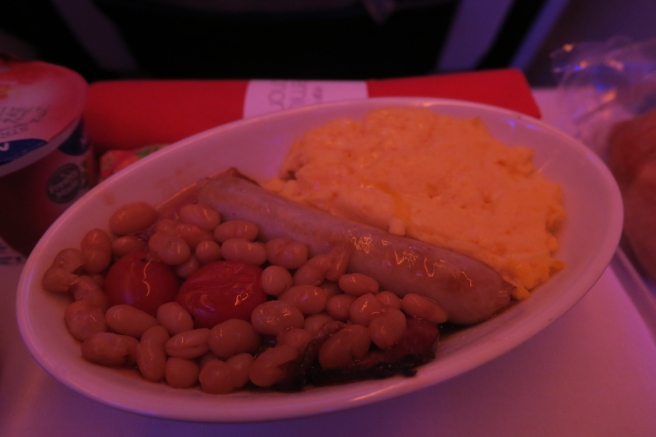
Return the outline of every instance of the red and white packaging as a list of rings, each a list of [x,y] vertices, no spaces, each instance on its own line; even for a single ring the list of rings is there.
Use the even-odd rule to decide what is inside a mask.
[[[382,97],[422,97],[455,99],[494,105],[539,118],[540,112],[531,92],[530,86],[522,72],[515,69],[494,70],[386,79],[373,79],[364,81],[248,80],[152,80],[148,79],[99,81],[90,85],[88,102],[84,115],[90,137],[96,152],[101,155],[111,150],[135,150],[147,146],[169,144],[205,130],[230,122],[271,112],[330,101]]]
[[[89,189],[95,178],[96,170],[82,115],[86,103],[88,84],[80,75],[63,67],[36,61],[0,60],[0,264],[13,264],[21,261],[23,256],[27,256],[47,228],[77,199]]]

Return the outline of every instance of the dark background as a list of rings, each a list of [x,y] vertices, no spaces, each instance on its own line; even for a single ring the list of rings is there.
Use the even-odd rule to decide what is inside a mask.
[[[67,25],[58,7],[49,0],[23,0],[6,3],[0,16],[0,29],[33,46],[39,59],[69,67],[77,71],[90,81],[122,77],[187,78],[234,78],[367,79],[425,75],[433,72],[458,4],[458,0],[445,0],[397,2],[397,8],[386,19],[375,21],[360,1],[339,8],[296,11],[256,11],[235,12],[216,10],[203,10],[145,0],[93,0],[93,4],[115,25],[137,64],[137,68],[119,71],[104,67],[97,62]],[[506,67],[545,1],[541,0],[517,0],[510,10],[502,31],[493,43],[489,52],[474,69]]]
[[[15,53],[24,58],[34,58],[66,66],[79,72],[88,80],[140,77],[165,78],[211,78],[360,79],[416,76],[443,72],[436,67],[460,0],[379,0],[378,4],[393,4],[396,8],[383,19],[375,19],[365,6],[368,0],[337,1],[342,7],[295,10],[250,10],[236,12],[219,8],[193,8],[183,6],[192,2],[218,5],[235,0],[85,0],[19,0],[4,3],[0,20],[0,52]],[[587,40],[604,40],[619,33],[638,40],[656,37],[653,19],[656,14],[656,0],[514,0],[500,31],[489,43],[489,50],[470,68],[475,70],[513,66],[518,49],[536,23],[536,17],[554,4],[563,4],[528,60],[519,65],[533,85],[554,85],[549,53],[565,44]],[[91,27],[95,26],[91,16],[85,17],[91,6],[113,26],[125,47],[125,56],[101,41],[83,41],[69,26],[71,19]],[[481,29],[471,28],[472,36]]]

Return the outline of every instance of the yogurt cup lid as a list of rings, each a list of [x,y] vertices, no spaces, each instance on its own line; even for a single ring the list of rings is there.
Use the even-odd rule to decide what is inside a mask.
[[[32,163],[46,155],[59,145],[62,132],[67,129],[81,117],[86,100],[88,83],[78,73],[63,67],[39,61],[20,61],[0,59],[0,176],[11,173]]]

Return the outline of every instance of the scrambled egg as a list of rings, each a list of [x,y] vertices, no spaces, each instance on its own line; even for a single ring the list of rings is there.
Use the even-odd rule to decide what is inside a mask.
[[[565,217],[560,186],[546,179],[532,163],[533,151],[525,146],[508,146],[494,139],[479,118],[459,119],[437,114],[423,108],[388,108],[370,112],[363,121],[339,119],[307,133],[293,145],[280,171],[280,177],[265,183],[267,188],[293,200],[320,208],[331,213],[466,254],[492,266],[507,280],[516,286],[515,299],[527,298],[529,290],[544,282],[564,264],[553,257],[558,248],[557,232]]]

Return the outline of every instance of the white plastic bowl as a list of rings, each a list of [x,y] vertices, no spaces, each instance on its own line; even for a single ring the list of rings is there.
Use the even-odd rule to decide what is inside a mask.
[[[506,352],[538,333],[576,304],[602,275],[617,247],[623,220],[621,198],[613,177],[598,157],[578,141],[533,118],[494,107],[449,100],[414,98],[382,98],[332,103],[302,108],[220,126],[172,145],[136,163],[100,184],[77,202],[58,219],[42,238],[28,259],[18,287],[17,316],[21,334],[32,355],[45,370],[70,388],[100,402],[129,411],[161,417],[200,421],[231,422],[268,420],[304,416],[359,406],[405,394],[438,383],[472,369]],[[510,145],[524,145],[535,149],[536,166],[549,178],[562,185],[567,214],[558,257],[566,263],[566,268],[534,292],[529,299],[487,322],[461,331],[442,342],[435,360],[419,369],[416,377],[400,377],[313,389],[298,393],[256,393],[244,391],[228,395],[210,395],[195,389],[180,390],[145,381],[123,372],[90,364],[81,358],[78,344],[67,332],[63,320],[66,298],[41,290],[40,279],[56,253],[63,248],[77,246],[84,233],[93,227],[106,228],[107,218],[118,206],[131,201],[144,200],[156,205],[204,176],[234,166],[255,180],[274,176],[293,140],[306,131],[342,116],[360,118],[371,109],[400,105],[423,106],[439,113],[460,117],[480,116],[496,138]]]

